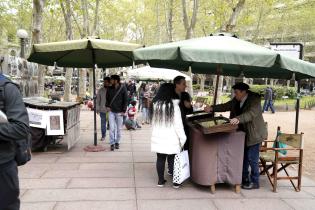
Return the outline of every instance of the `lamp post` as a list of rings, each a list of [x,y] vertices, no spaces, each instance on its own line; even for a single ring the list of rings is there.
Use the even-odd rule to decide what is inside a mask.
[[[21,58],[25,58],[25,50],[26,40],[28,37],[28,35],[27,31],[23,29],[19,29],[17,32],[18,39],[19,37],[20,39],[20,48],[21,46],[20,55]]]

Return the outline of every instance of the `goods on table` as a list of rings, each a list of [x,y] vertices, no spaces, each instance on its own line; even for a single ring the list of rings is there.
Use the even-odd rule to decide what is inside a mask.
[[[193,123],[194,124],[205,134],[219,133],[222,132],[231,132],[236,131],[238,127],[237,125],[233,125],[229,123],[229,119],[221,116],[219,117],[208,118],[206,119],[194,120]]]

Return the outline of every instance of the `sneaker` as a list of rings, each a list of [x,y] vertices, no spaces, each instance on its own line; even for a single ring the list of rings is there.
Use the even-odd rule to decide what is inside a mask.
[[[164,187],[166,182],[168,181],[164,180],[163,181],[159,182],[161,181],[158,182],[157,187]]]
[[[105,141],[105,137],[104,137],[100,139],[102,140],[100,141]]]
[[[115,143],[115,149],[119,149],[119,144],[117,143]]]
[[[115,147],[115,145],[111,145],[111,151],[114,151]]]
[[[255,189],[259,189],[259,187],[260,189],[259,184],[251,182],[245,185],[240,186],[242,187],[242,189],[250,190]]]
[[[176,189],[180,188],[180,184],[174,183],[173,184],[173,188]]]

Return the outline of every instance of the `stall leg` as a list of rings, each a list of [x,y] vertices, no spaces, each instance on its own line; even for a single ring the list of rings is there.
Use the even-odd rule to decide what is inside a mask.
[[[241,191],[241,185],[235,185],[235,192],[239,194]]]
[[[210,190],[212,194],[215,194],[215,184],[214,184],[210,186]]]

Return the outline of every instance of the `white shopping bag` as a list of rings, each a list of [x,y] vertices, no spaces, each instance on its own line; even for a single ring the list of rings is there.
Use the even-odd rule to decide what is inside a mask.
[[[186,150],[180,153],[175,155],[174,162],[173,181],[173,183],[180,184],[190,177],[190,169],[188,151]]]

